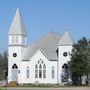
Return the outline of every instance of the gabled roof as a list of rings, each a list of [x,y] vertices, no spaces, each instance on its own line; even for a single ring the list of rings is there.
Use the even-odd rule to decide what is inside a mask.
[[[63,46],[71,46],[75,43],[74,42],[69,32],[67,31],[66,31],[59,42],[58,45]]]
[[[9,33],[7,34],[12,35],[25,35],[26,36],[27,35],[25,29],[24,23],[20,12],[19,8],[17,8],[16,13],[13,19],[12,23],[10,27]]]
[[[40,49],[48,56],[49,60],[57,60],[57,51],[56,53],[58,46],[57,45],[59,41],[61,38],[61,37],[58,33],[52,32],[49,33],[41,38],[41,39],[26,49],[25,52],[23,59],[24,60],[29,60],[35,53],[38,49]]]

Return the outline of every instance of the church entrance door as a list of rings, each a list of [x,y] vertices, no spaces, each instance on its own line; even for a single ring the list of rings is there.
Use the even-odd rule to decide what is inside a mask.
[[[18,67],[15,63],[12,67],[12,81],[13,81],[17,82],[18,78]]]
[[[62,67],[62,71],[61,78],[62,83],[64,83],[68,84],[69,75],[69,71],[67,63],[66,65],[65,63]]]

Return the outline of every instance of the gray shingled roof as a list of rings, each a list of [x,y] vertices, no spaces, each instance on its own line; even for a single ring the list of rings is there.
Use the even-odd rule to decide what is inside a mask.
[[[38,49],[41,49],[45,54],[49,60],[57,60],[57,55],[56,51],[58,46],[57,45],[61,38],[61,37],[58,33],[52,32],[49,33],[41,38],[40,40],[32,45],[26,49],[24,55],[23,60],[29,60],[35,53]]]
[[[58,45],[65,46],[71,46],[75,43],[74,42],[69,32],[67,31],[66,31],[59,42]]]
[[[27,35],[25,29],[24,23],[20,12],[19,8],[17,8],[16,13],[13,20],[8,34],[11,35],[16,35],[14,34],[19,35],[25,35],[26,36]]]

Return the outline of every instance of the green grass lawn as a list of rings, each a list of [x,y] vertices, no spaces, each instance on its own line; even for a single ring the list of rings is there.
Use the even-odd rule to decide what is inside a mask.
[[[5,90],[1,88],[3,87],[0,87],[0,90],[3,90]]]

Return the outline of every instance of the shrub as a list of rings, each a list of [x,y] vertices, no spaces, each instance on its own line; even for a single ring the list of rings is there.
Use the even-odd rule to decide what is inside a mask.
[[[17,82],[11,82],[6,86],[12,87],[16,87],[17,86]]]

